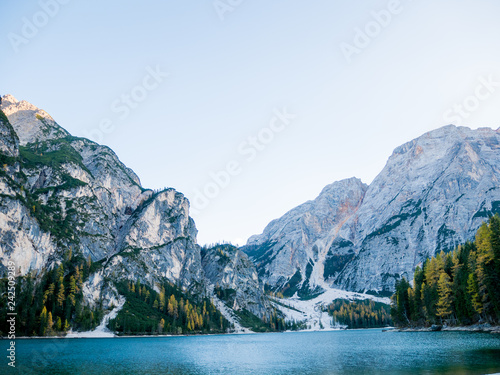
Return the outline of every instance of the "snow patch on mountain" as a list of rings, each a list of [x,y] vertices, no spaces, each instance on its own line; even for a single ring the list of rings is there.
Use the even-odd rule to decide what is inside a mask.
[[[126,301],[124,297],[121,295],[117,306],[104,316],[102,321],[99,326],[94,329],[95,330],[80,332],[75,332],[71,331],[64,337],[69,338],[99,338],[116,337],[116,335],[107,328],[109,321],[116,318],[119,312],[123,307]]]

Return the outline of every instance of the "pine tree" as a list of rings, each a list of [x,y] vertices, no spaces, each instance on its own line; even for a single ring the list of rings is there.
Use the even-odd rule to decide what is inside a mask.
[[[50,311],[48,314],[47,323],[47,327],[46,331],[48,335],[52,334],[53,330],[53,323],[52,314]]]
[[[42,303],[44,305],[46,304],[48,300],[52,299],[53,295],[54,295],[55,285],[56,284],[52,283],[48,286],[50,287],[44,292]]]
[[[452,269],[454,265],[453,260],[452,254],[451,253],[447,253],[445,256],[443,252],[443,271],[446,273],[451,277],[452,273]]]
[[[424,272],[418,265],[415,270],[414,277],[414,292],[411,300],[412,306],[411,310],[412,310],[411,320],[415,322],[419,322],[423,318],[422,303],[422,286],[424,279]]]
[[[74,294],[71,293],[69,294],[67,299],[69,303],[67,305],[70,307],[74,307],[76,304],[76,299]]]
[[[165,290],[164,286],[162,286],[160,292],[159,307],[161,311],[164,311],[165,305]]]
[[[475,278],[473,273],[470,273],[468,279],[468,291],[471,297],[473,307],[476,312],[480,315],[482,314],[483,310],[482,299],[480,298],[479,291],[476,279]]]
[[[174,295],[172,294],[169,299],[168,306],[168,314],[174,317],[174,319],[177,319],[178,317],[178,304],[176,300]]]
[[[491,299],[493,303],[497,321],[500,321],[500,287],[498,287],[500,284],[500,216],[497,214],[490,219],[489,230],[490,228],[490,243],[491,249],[493,256],[493,260],[491,266],[491,270],[490,275],[492,289],[490,287]]]
[[[184,300],[182,296],[181,299],[180,299],[178,308],[179,310],[179,315],[185,316],[186,314]]]
[[[81,264],[80,267],[77,267],[75,273],[76,288],[75,292],[78,293],[80,292],[83,282],[83,264]]]
[[[438,283],[438,289],[439,297],[437,305],[437,315],[442,319],[448,318],[452,312],[452,306],[453,300],[452,291],[450,277],[446,272],[442,272],[440,276]]]
[[[158,326],[158,332],[161,334],[162,333],[165,326],[165,320],[162,318],[159,323]]]
[[[422,305],[425,319],[429,322],[434,323],[436,319],[436,305],[438,301],[438,284],[439,276],[443,268],[442,255],[441,253],[434,258],[427,260],[424,265],[424,282],[422,285]]]
[[[41,336],[45,336],[47,332],[47,327],[48,319],[47,310],[45,306],[44,306],[40,315],[40,328],[39,333]]]
[[[72,249],[70,246],[66,254],[66,261],[69,261],[67,262],[71,261],[72,257]]]
[[[64,287],[63,278],[62,275],[59,279],[58,288],[57,299],[57,303],[58,307],[62,308],[65,298],[65,294]]]
[[[410,317],[410,302],[408,294],[408,289],[411,287],[407,280],[404,277],[400,280],[396,281],[395,287],[396,291],[392,298],[392,303],[391,314],[396,324],[405,325],[410,324],[409,315]],[[352,325],[354,325],[356,318],[353,314],[353,312],[350,312],[350,320]]]
[[[57,270],[56,275],[56,279],[58,280],[63,277],[64,277],[64,268],[63,264],[60,264]]]
[[[476,276],[478,290],[478,294],[481,300],[483,311],[486,316],[493,315],[495,310],[499,310],[500,306],[497,306],[497,301],[495,300],[497,285],[495,283],[496,279],[494,263],[494,254],[492,246],[491,232],[487,224],[485,222],[479,229],[476,236],[477,257]]]
[[[77,292],[76,279],[74,275],[70,276],[69,289],[69,293],[74,294]],[[77,270],[79,269],[77,268],[76,268]]]
[[[459,246],[453,253],[453,264],[452,275],[453,283],[452,287],[454,298],[453,309],[460,324],[470,324],[474,313],[470,296],[467,289],[469,273],[468,261],[469,253],[472,247],[471,243],[467,243],[462,246]]]

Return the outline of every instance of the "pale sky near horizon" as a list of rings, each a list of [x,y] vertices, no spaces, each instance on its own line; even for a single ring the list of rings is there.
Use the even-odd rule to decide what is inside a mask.
[[[261,233],[267,223],[307,200],[314,199],[326,184],[354,176],[369,184],[382,169],[394,148],[426,132],[450,123],[472,127],[500,127],[500,21],[500,2],[492,0],[311,1],[287,0],[214,0],[190,2],[172,1],[113,1],[40,0],[0,2],[0,95],[11,94],[42,108],[73,135],[87,137],[111,147],[125,164],[135,171],[146,188],[174,187],[190,198],[201,244],[225,241],[243,244],[251,234]]]

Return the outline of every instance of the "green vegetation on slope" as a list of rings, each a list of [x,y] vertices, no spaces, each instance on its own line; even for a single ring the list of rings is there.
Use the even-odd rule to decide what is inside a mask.
[[[392,307],[391,314],[396,325],[401,326],[425,326],[433,324],[465,325],[483,322],[500,323],[500,217],[496,215],[490,218],[489,223],[484,223],[477,232],[475,241],[459,246],[452,252],[447,254],[443,252],[425,262],[422,269],[418,266],[415,270],[413,288],[405,278],[396,283],[396,291],[392,298]]]
[[[16,193],[15,197],[6,196],[6,198],[19,200],[29,210],[31,215],[36,219],[43,231],[51,233],[60,247],[65,247],[72,243],[77,244],[79,240],[78,235],[78,227],[84,225],[77,219],[77,210],[72,206],[74,202],[68,198],[63,198],[60,192],[74,189],[86,185],[86,183],[71,176],[63,169],[63,164],[72,163],[90,173],[83,164],[81,156],[70,146],[71,136],[60,139],[34,143],[19,148],[20,156],[16,158],[0,153],[0,162],[2,166],[0,176],[4,177],[6,182]],[[30,188],[26,174],[33,169],[39,171],[41,180],[46,168],[52,168],[56,173],[58,184],[53,186],[35,189]],[[7,166],[16,164],[20,165],[19,172],[6,173]]]

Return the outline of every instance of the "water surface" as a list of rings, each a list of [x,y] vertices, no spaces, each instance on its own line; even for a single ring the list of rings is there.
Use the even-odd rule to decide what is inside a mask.
[[[127,374],[280,374],[422,374],[488,374],[500,372],[500,336],[486,333],[451,332],[383,332],[379,330],[350,330],[346,331],[278,333],[242,335],[218,335],[210,336],[79,339],[37,339],[17,340],[17,368],[15,372],[6,365],[6,359],[0,365],[0,374],[84,374],[88,375]],[[7,341],[2,341],[3,346],[7,347]]]

